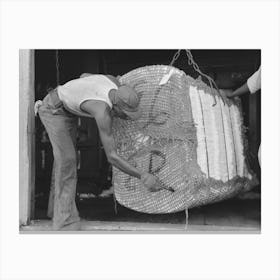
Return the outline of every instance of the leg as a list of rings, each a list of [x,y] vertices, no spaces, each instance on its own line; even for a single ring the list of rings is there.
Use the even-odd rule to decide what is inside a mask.
[[[50,218],[53,218],[54,204],[54,191],[55,175],[55,161],[53,161],[52,175],[51,180],[50,190],[48,204],[47,216]]]
[[[39,109],[39,115],[47,131],[53,148],[54,160],[55,164],[54,169],[54,195],[53,218],[53,228],[56,230],[63,229],[63,226],[78,222],[80,220],[76,206],[75,201],[77,177],[76,162],[76,152],[72,137],[70,132],[74,129],[76,122],[76,118],[66,113],[63,107],[53,109],[51,106],[51,101],[49,104],[47,97],[43,104]]]
[[[49,197],[48,204],[47,216],[50,218],[53,218],[54,204],[54,191],[55,173],[55,162],[54,160],[53,165],[51,181]],[[74,144],[74,146],[76,146],[77,134],[77,125],[73,125],[73,127],[71,127],[70,134],[71,137]]]

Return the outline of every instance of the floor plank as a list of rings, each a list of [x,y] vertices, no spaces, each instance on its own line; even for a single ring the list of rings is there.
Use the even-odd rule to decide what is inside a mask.
[[[193,232],[202,233],[212,232],[214,233],[221,232],[225,232],[234,233],[241,232],[260,233],[260,228],[256,226],[254,227],[239,227],[235,226],[213,225],[201,225],[189,224],[186,228],[186,225],[178,224],[154,223],[125,222],[115,222],[93,221],[82,221],[81,226],[81,232],[98,232],[102,231],[107,232],[124,232],[122,231],[141,233],[141,232],[158,233],[195,233]],[[45,233],[47,232],[60,233],[57,231],[52,231],[51,224],[51,220],[35,220],[37,221],[32,221],[30,225],[20,227],[20,233],[37,233],[41,232]],[[61,233],[65,233],[65,231],[61,231]],[[79,233],[76,230],[75,233]]]

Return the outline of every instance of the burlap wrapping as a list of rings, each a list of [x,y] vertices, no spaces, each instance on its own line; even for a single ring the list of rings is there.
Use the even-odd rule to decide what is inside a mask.
[[[147,213],[169,213],[229,198],[246,189],[250,189],[256,182],[255,176],[249,171],[245,161],[244,150],[244,137],[242,129],[242,119],[240,111],[237,105],[229,101],[225,106],[216,91],[213,93],[209,87],[199,79],[195,80],[187,75],[182,71],[170,66],[156,65],[138,68],[122,76],[119,82],[132,86],[140,96],[140,103],[143,113],[142,117],[136,121],[122,120],[116,117],[113,122],[113,133],[118,153],[139,169],[147,171],[157,176],[163,186],[172,188],[174,192],[164,189],[154,193],[147,190],[140,180],[113,168],[113,182],[115,195],[118,202],[123,205],[134,210]],[[168,74],[172,68],[174,72],[167,83],[163,85],[159,84],[164,75]],[[213,106],[215,96],[217,104]]]

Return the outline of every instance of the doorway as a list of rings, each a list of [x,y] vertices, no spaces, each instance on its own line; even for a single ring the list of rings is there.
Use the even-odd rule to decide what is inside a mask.
[[[111,167],[108,163],[100,141],[96,124],[93,118],[79,118],[77,141],[78,167],[78,179],[76,201],[81,217],[90,221],[134,221],[146,223],[162,223],[185,224],[185,213],[181,212],[173,214],[151,215],[136,212],[122,206],[115,201],[112,189],[112,172]],[[83,73],[98,73],[116,75],[122,75],[138,67],[155,64],[169,64],[177,50],[35,50],[35,100],[43,99],[49,89],[73,79],[77,78]],[[215,79],[219,87],[226,88],[233,88],[242,84],[256,68],[260,58],[260,50],[193,50],[193,55],[203,72],[207,73]],[[34,211],[33,216],[35,220],[48,220],[47,213],[53,159],[51,145],[46,132],[38,116],[35,121],[35,178]],[[227,201],[190,210],[190,221],[195,224],[227,223],[231,224],[235,218],[235,223],[245,225],[247,220],[241,215],[246,212],[251,224],[257,225],[260,221],[260,200],[250,200],[250,202],[238,199],[233,199]],[[250,100],[245,96],[242,100],[245,114],[244,125],[255,124],[258,143],[260,139],[260,102],[260,98],[256,100],[257,108],[256,116],[250,115]],[[186,57],[177,61],[175,66],[183,70],[192,77],[197,77],[197,73],[187,64]],[[247,130],[248,138],[251,142],[252,153],[256,155],[257,149],[256,139]],[[260,172],[256,156],[252,160],[251,164],[260,179]]]

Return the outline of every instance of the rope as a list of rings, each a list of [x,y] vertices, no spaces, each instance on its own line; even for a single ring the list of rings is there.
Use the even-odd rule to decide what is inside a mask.
[[[226,139],[225,130],[225,126],[224,122],[225,122],[223,117],[222,106],[221,108],[221,104],[219,101],[219,106],[220,112],[222,123],[223,134],[224,140],[225,156],[226,161],[227,173],[227,177],[229,182],[229,169],[228,162],[227,147]]]
[[[58,51],[57,49],[55,53],[56,57],[56,85],[59,86],[60,79],[59,72],[59,56]]]
[[[185,226],[185,230],[187,230],[189,222],[189,217],[188,208],[185,208],[185,215],[186,219]]]
[[[116,200],[115,190],[113,193],[114,208],[115,215],[119,214],[118,213],[117,198]],[[112,183],[113,185],[113,182]]]
[[[235,163],[236,175],[238,175],[237,159],[236,146],[235,135],[233,130],[233,126],[231,112],[230,108],[232,107],[228,107],[230,122],[231,131],[233,142],[234,153]]]
[[[207,178],[210,177],[209,162],[209,157],[207,143],[207,138],[205,126],[205,120],[203,111],[203,107],[201,97],[199,91],[198,93],[199,99],[201,112],[202,116],[202,121],[204,134],[204,138],[206,154],[207,170]]]

